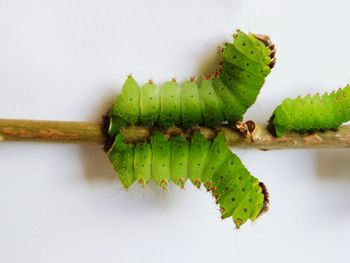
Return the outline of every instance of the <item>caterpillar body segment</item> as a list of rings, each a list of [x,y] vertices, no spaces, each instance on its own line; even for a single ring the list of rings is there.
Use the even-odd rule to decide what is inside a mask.
[[[172,181],[177,185],[182,188],[184,188],[185,183],[187,179],[188,175],[187,168],[188,170],[189,149],[190,151],[189,143],[187,140],[180,136],[176,136],[170,140],[171,146],[171,177],[171,181]]]
[[[243,32],[238,30],[234,36],[236,46],[238,50],[250,59],[258,63],[261,63],[267,65],[271,62],[271,60],[270,56],[272,52],[271,49],[267,49],[262,46],[266,45],[260,41],[256,38],[254,34],[250,33],[249,32],[248,36]],[[268,46],[271,43],[267,43]]]
[[[183,85],[181,91],[181,121],[184,128],[188,128],[200,123],[203,123],[203,117],[202,112],[201,103],[198,90],[198,84],[193,81],[186,81]]]
[[[275,109],[271,118],[270,119],[270,127],[273,133],[278,137],[282,137],[286,131],[293,131],[301,133],[310,132],[330,130],[335,130],[340,127],[341,124],[350,120],[350,85],[329,94],[301,97],[294,99],[287,98]]]
[[[224,106],[223,102],[216,93],[214,89],[212,81],[205,78],[201,83],[198,90],[204,122],[205,125],[209,127],[214,127],[218,125],[225,120],[224,110]]]
[[[112,163],[115,170],[117,171],[121,182],[126,189],[130,187],[136,180],[134,166],[134,146],[123,143],[123,139],[121,135],[117,135],[115,139],[114,143],[112,147],[108,152],[108,156]]]
[[[151,166],[152,172],[152,177],[155,181],[162,189],[166,190],[168,183],[170,179],[170,174],[171,166],[170,168],[171,158],[171,147],[170,143],[168,139],[164,137],[162,133],[156,131],[151,138],[152,154],[152,162]]]
[[[270,69],[268,65],[258,62],[254,61],[250,59],[244,54],[240,52],[234,44],[226,44],[223,53],[224,60],[233,65],[235,65],[239,68],[254,75],[260,76],[261,77],[265,77],[270,73]]]
[[[160,91],[158,87],[152,82],[150,81],[143,86],[140,91],[140,111],[141,115],[140,118],[140,122],[146,124],[150,124],[157,123],[158,121],[160,109]]]
[[[204,185],[209,191],[212,186],[212,179],[214,174],[219,173],[220,173],[221,164],[225,161],[225,159],[233,155],[233,154],[230,149],[227,145],[227,142],[224,134],[220,133],[215,139],[212,143],[208,151],[207,157],[205,163],[204,169],[202,175],[202,183],[204,183]]]
[[[127,124],[131,124],[138,123],[140,118],[140,88],[136,81],[130,75],[123,85],[121,93],[116,97],[115,103],[111,111],[111,115],[114,116],[119,117],[127,122]]]
[[[204,166],[205,166],[208,153],[209,149],[211,145],[211,142],[205,139],[199,132],[195,132],[192,136],[191,141],[188,164],[188,176],[192,183],[198,188],[201,186],[202,182],[202,175],[204,171]]]
[[[108,155],[121,180],[121,182],[125,188],[131,187],[133,183],[138,182],[143,186],[153,179],[162,189],[166,190],[170,180],[183,189],[188,177],[197,188],[202,184],[211,191],[220,207],[222,218],[232,217],[234,222],[238,228],[249,219],[254,221],[267,205],[264,190],[260,185],[257,179],[252,176],[247,170],[236,155],[232,153],[227,145],[226,138],[222,132],[212,141],[206,140],[199,132],[195,132],[189,141],[180,136],[176,136],[169,138],[165,137],[161,132],[155,131],[151,137],[149,142],[143,142],[135,145],[123,143],[122,134],[118,134],[112,147],[109,151]]]
[[[247,109],[254,103],[267,76],[270,72],[275,60],[275,50],[269,39],[238,31],[235,35],[232,43],[227,43],[223,49],[217,71],[208,76],[204,76],[197,81],[193,79],[181,85],[172,80],[158,87],[151,81],[140,87],[130,75],[122,87],[121,93],[117,97],[109,116],[113,118],[120,118],[128,125],[155,125],[163,127],[178,125],[185,128],[197,125],[203,125],[214,127],[223,122],[241,120]]]
[[[246,194],[247,189],[250,190],[251,186],[251,180],[250,178],[246,178],[246,180],[242,181],[242,183],[235,186],[233,190],[223,199],[221,205],[222,213],[222,217],[225,218],[231,216],[236,207],[242,202]],[[244,191],[241,190],[244,189]]]
[[[175,81],[169,81],[161,86],[160,91],[160,109],[159,122],[163,127],[168,127],[181,124],[181,88],[179,84]]]
[[[246,179],[250,177],[250,174],[240,160],[236,155],[233,155],[228,158],[225,161],[222,165],[220,169],[220,173],[215,174],[212,179],[212,184],[216,187],[212,189],[213,194],[217,201],[217,202],[221,202],[224,198],[225,199],[228,194],[232,192],[237,185],[242,184]],[[232,174],[237,174],[237,176],[229,176]]]
[[[150,144],[148,143],[140,143],[136,145],[135,144],[134,162],[135,180],[144,186],[148,184],[152,177],[152,149]]]

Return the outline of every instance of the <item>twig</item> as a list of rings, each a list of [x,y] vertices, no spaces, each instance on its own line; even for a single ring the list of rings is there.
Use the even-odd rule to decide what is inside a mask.
[[[22,120],[0,119],[0,141],[42,141],[53,142],[76,143],[82,143],[103,144],[105,136],[102,131],[101,123],[77,122],[52,121],[36,120]]]
[[[265,124],[259,124],[249,121],[249,122],[231,127],[228,125],[222,125],[215,129],[211,129],[203,127],[195,127],[185,131],[179,128],[174,127],[163,131],[168,135],[180,134],[187,137],[195,130],[198,130],[208,139],[212,138],[220,131],[224,132],[231,146],[243,148],[256,148],[261,150],[307,148],[350,148],[350,125],[344,125],[336,131],[319,132],[312,134],[307,134],[301,135],[297,133],[287,133],[283,138],[276,138],[270,133]],[[56,142],[104,144],[105,138],[101,123],[77,122],[48,121],[0,119],[0,141],[37,141]],[[121,129],[125,140],[130,143],[144,140],[148,138],[152,132],[152,128],[140,126],[132,126]]]

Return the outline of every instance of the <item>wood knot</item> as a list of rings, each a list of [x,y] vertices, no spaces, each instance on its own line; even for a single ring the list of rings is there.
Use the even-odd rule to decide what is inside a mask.
[[[175,127],[171,127],[166,130],[166,135],[168,135],[170,137],[176,136],[181,135],[179,136],[184,136],[184,132],[181,128],[177,127],[173,126]]]
[[[255,131],[256,127],[256,125],[254,121],[250,120],[249,120],[244,124],[246,124],[248,131],[248,132],[253,133]]]
[[[306,135],[308,136],[304,137],[304,141],[310,143],[318,143],[322,141],[322,139],[319,135],[315,134],[309,134],[311,135]]]
[[[250,120],[243,122],[239,121],[234,124],[235,128],[239,133],[245,137],[251,139],[253,142],[253,135],[256,130],[256,125],[254,121]]]

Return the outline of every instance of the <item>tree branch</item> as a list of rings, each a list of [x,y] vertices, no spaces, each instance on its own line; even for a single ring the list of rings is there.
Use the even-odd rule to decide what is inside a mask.
[[[22,120],[0,119],[0,141],[41,141],[67,143],[82,143],[103,144],[105,137],[102,131],[102,127],[101,123],[75,122],[54,121],[34,120]]]
[[[203,127],[195,127],[185,131],[179,128],[173,127],[164,131],[168,136],[178,134],[187,137],[191,135],[194,130],[199,130],[206,138],[211,139],[220,131],[224,132],[229,142],[230,146],[244,148],[255,148],[265,150],[279,149],[312,148],[350,148],[350,125],[343,125],[336,131],[319,132],[312,134],[307,134],[301,135],[297,133],[286,133],[282,138],[277,138],[272,135],[265,124],[256,124],[251,121],[244,123],[238,123],[231,127],[228,125],[222,125],[215,129],[211,129]],[[105,140],[105,136],[102,130],[102,123],[74,122],[50,121],[26,120],[20,120],[0,119],[0,141],[38,141],[55,142],[104,144]],[[147,139],[152,132],[152,128],[140,126],[131,126],[120,129],[127,142],[133,143]]]

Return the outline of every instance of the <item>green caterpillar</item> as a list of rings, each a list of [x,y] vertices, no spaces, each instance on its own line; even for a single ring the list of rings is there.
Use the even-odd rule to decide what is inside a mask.
[[[220,206],[220,210],[222,214],[222,218],[232,217],[237,227],[238,228],[249,219],[253,221],[263,212],[267,209],[268,203],[268,195],[265,186],[251,175],[241,162],[239,158],[229,150],[225,136],[222,132],[212,141],[206,140],[199,132],[195,132],[189,141],[179,135],[168,139],[160,131],[155,131],[148,142],[139,143],[135,145],[124,143],[121,133],[117,135],[114,144],[108,152],[108,156],[117,172],[124,187],[129,189],[136,181],[144,187],[150,180],[154,180],[162,189],[166,190],[167,186],[170,181],[183,188],[188,178],[196,187],[200,187],[202,183],[207,189],[212,191],[213,195]]]
[[[181,85],[174,80],[165,83],[159,88],[151,81],[140,87],[133,77],[129,76],[122,87],[122,91],[117,97],[113,106],[109,113],[111,118],[109,134],[114,136],[122,126],[139,124],[166,127],[177,125],[187,128],[196,125],[205,125],[209,127],[214,127],[225,121],[231,122],[241,120],[244,113],[255,101],[265,80],[275,63],[275,49],[268,37],[259,35],[247,34],[237,30],[233,43],[226,43],[221,53],[222,59],[219,63],[217,70],[213,74],[204,77],[199,81],[190,80]]]
[[[272,132],[278,137],[282,137],[286,131],[295,131],[300,133],[320,131],[331,130],[336,130],[343,123],[350,120],[350,87],[348,84],[345,88],[334,91],[329,94],[311,96],[307,96],[303,98],[299,97],[295,99],[285,99],[274,111],[272,116],[269,121]]]

